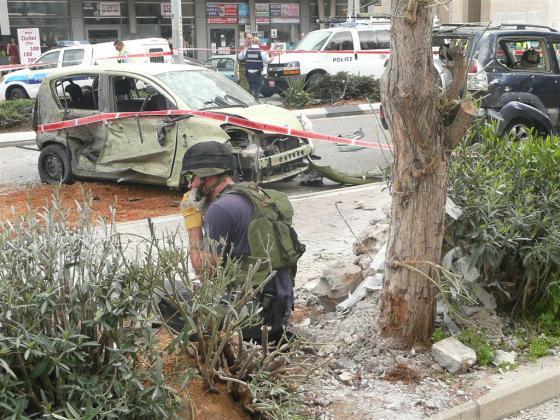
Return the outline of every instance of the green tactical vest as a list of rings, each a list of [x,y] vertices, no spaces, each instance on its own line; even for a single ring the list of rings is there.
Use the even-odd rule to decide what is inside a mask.
[[[243,257],[240,262],[241,270],[239,278],[245,279],[249,269],[249,265],[253,265],[260,259],[262,264],[252,280],[253,285],[260,285],[272,270],[285,269],[292,269],[294,276],[297,266],[297,262],[305,251],[306,247],[299,241],[298,236],[292,226],[293,208],[286,194],[272,189],[264,189],[259,187],[254,183],[241,183],[229,186],[222,194],[240,194],[248,198],[253,205],[254,211],[248,226],[248,240],[251,252],[250,256]]]

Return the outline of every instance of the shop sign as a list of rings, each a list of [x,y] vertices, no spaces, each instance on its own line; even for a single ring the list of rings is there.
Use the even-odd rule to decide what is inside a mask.
[[[247,17],[239,17],[238,20],[238,24],[243,25],[249,24],[250,22],[249,18]]]
[[[256,17],[256,23],[259,24],[269,24],[270,22],[270,18],[266,17]]]
[[[172,15],[172,7],[170,2],[165,2],[160,4],[160,13],[162,17],[171,17]]]
[[[120,2],[100,2],[99,5],[99,16],[121,16],[120,6]]]
[[[291,24],[295,24],[300,23],[300,21],[299,17],[283,17],[279,18],[272,18],[270,19],[270,23],[278,23]]]
[[[83,9],[86,10],[94,10],[95,8],[94,3],[89,1],[87,1],[83,3]]]
[[[300,15],[300,11],[299,4],[281,4],[281,17],[299,17]]]
[[[17,29],[17,33],[19,49],[20,59],[21,64],[30,64],[34,62],[41,54],[39,28],[23,28],[21,29]]]
[[[282,15],[282,5],[277,3],[272,3],[274,4],[270,4],[269,11],[270,9],[270,17],[281,17]]]
[[[235,17],[212,17],[214,18],[209,18],[207,19],[207,23],[214,24],[237,24],[237,18]]]
[[[248,4],[244,3],[239,3],[237,4],[238,12],[238,16],[241,18],[249,18],[249,9]]]
[[[269,16],[269,4],[265,3],[256,3],[255,6],[255,15],[257,19],[260,17],[264,17],[268,18]]]
[[[238,17],[238,3],[207,3],[206,5],[207,17]]]

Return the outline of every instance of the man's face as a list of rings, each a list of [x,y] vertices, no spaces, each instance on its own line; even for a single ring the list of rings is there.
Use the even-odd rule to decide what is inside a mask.
[[[119,43],[115,44],[115,48],[119,53],[122,50],[123,46],[123,44],[122,43]]]
[[[218,178],[216,175],[214,175],[207,177],[202,177],[195,175],[188,183],[188,188],[191,190],[197,188],[203,196],[207,196],[207,198],[211,198],[210,196],[213,191],[213,187],[217,184]]]

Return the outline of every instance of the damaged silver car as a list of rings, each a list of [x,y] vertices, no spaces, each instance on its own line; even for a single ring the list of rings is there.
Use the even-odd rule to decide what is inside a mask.
[[[306,169],[312,148],[308,140],[286,135],[272,134],[255,129],[247,129],[220,121],[188,115],[170,116],[143,115],[132,118],[105,120],[53,131],[38,132],[36,141],[40,151],[38,167],[42,181],[48,183],[70,183],[76,178],[106,179],[164,185],[175,188],[183,184],[180,175],[182,158],[187,148],[196,143],[210,140],[226,142],[237,157],[239,179],[265,183],[293,177]],[[270,105],[260,104],[248,93],[231,81],[211,70],[189,65],[150,64],[141,66],[126,64],[78,68],[54,73],[44,80],[39,90],[34,119],[34,128],[48,124],[106,113],[172,110],[207,110],[253,121],[295,129],[310,129],[305,120],[301,121],[287,110]]]

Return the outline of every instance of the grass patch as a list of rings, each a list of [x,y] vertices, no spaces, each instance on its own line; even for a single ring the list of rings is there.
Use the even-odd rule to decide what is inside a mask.
[[[493,349],[485,334],[473,328],[467,328],[461,332],[458,338],[462,343],[470,347],[475,351],[477,358],[477,364],[481,366],[485,366],[489,365],[492,361],[493,357]]]

